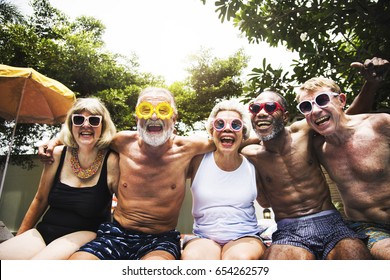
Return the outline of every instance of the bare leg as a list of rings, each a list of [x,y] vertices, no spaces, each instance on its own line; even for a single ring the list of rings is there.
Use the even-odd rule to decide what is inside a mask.
[[[166,251],[160,250],[155,250],[157,251],[153,251],[147,254],[140,259],[144,260],[175,260],[175,257],[171,254]]]
[[[365,244],[359,239],[346,238],[342,240],[337,243],[335,247],[331,250],[326,259],[337,260],[367,260],[372,259],[371,255]]]
[[[375,259],[390,260],[390,238],[388,238],[379,241],[375,243],[371,250],[371,253],[372,255]]]
[[[314,260],[315,256],[304,248],[302,248],[290,245],[286,245],[272,244],[266,251],[264,255],[263,259],[272,260]]]
[[[92,240],[96,237],[96,233],[89,231],[79,231],[64,236],[53,241],[49,245],[36,255],[35,255],[33,259],[44,260],[52,259],[57,260],[66,260],[83,245],[88,242]]]
[[[215,242],[209,239],[203,238],[198,238],[192,240],[187,243],[182,253],[181,259],[186,260],[221,260],[221,246]]]
[[[70,256],[69,260],[99,260],[99,258],[92,254],[87,252],[81,251],[77,252],[76,252]]]
[[[0,260],[24,260],[29,259],[33,257],[42,250],[46,247],[46,245],[42,237],[39,232],[35,229],[31,229],[6,241],[0,244]]]
[[[264,253],[266,248],[264,244],[259,239],[252,237],[246,237],[233,241],[229,242],[223,246],[222,255],[222,260],[259,260]]]

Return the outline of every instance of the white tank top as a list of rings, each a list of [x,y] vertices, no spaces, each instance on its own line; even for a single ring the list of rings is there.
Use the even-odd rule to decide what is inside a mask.
[[[239,168],[231,172],[223,171],[216,165],[213,152],[204,155],[191,187],[193,202],[192,212],[194,219],[193,233],[200,236],[211,239],[222,245],[230,241],[245,236],[250,236],[257,235],[259,231],[254,204],[257,194],[255,168],[245,157]]]

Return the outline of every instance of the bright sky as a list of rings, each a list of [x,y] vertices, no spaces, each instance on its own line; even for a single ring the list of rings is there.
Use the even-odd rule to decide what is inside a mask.
[[[83,15],[92,16],[102,21],[106,28],[104,40],[109,51],[126,55],[134,53],[139,57],[141,71],[144,71],[163,76],[169,84],[174,81],[183,80],[186,76],[185,69],[188,65],[188,55],[198,52],[201,47],[212,49],[214,56],[221,58],[226,58],[242,47],[251,58],[247,72],[254,67],[259,67],[264,57],[275,67],[288,67],[295,56],[283,48],[271,48],[266,44],[257,45],[249,44],[245,37],[240,37],[239,32],[230,22],[221,23],[215,10],[214,0],[207,0],[207,5],[203,5],[200,0],[81,0],[50,0],[51,4],[73,19],[78,16]],[[28,6],[29,0],[12,0],[24,13],[31,13]]]

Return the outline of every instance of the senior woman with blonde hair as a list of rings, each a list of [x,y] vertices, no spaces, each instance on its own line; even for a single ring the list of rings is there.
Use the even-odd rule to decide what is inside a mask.
[[[187,236],[184,241],[184,248],[181,259],[199,259],[203,260],[210,259],[240,259],[244,260],[251,259],[260,259],[266,248],[261,239],[255,211],[254,202],[258,197],[255,168],[248,160],[239,153],[239,149],[244,141],[249,138],[251,127],[251,121],[245,106],[236,100],[227,100],[219,103],[214,107],[206,123],[206,129],[216,146],[216,150],[207,154],[196,156],[192,161],[190,167],[190,174],[192,181],[191,190],[193,198],[193,207],[192,212],[194,219],[193,235]]]
[[[64,146],[56,146],[53,153],[54,159],[54,164],[45,164],[41,177],[37,192],[21,224],[16,236],[0,244],[0,259],[66,259],[82,245],[95,238],[97,229],[100,224],[110,219],[112,198],[112,194],[116,192],[119,177],[118,156],[108,148],[112,138],[115,134],[116,130],[108,111],[101,101],[96,98],[79,98],[68,112],[65,122],[60,132],[60,138]]]

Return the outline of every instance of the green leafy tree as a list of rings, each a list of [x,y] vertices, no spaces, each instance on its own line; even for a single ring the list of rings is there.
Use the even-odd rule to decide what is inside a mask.
[[[194,54],[189,57],[190,65],[187,69],[188,75],[187,81],[180,83],[174,83],[169,89],[175,94],[178,106],[179,118],[180,122],[176,130],[184,134],[195,129],[195,125],[199,122],[205,120],[209,115],[214,105],[223,99],[236,98],[242,96],[244,83],[242,79],[242,73],[247,65],[248,57],[244,54],[243,50],[238,50],[237,52],[225,59],[214,57],[210,49],[201,49],[198,53]]]
[[[0,0],[0,23],[1,25],[9,23],[22,23],[24,20],[24,18],[17,6],[9,2],[4,0]]]
[[[103,101],[109,110],[118,130],[128,129],[132,130],[136,129],[134,114],[138,93],[147,86],[166,86],[162,77],[140,72],[137,55],[133,55],[129,57],[109,52],[105,48],[102,38],[105,28],[101,21],[92,17],[82,16],[70,21],[66,15],[50,5],[49,0],[33,0],[31,3],[33,10],[32,16],[20,18],[17,9],[13,10],[16,17],[2,17],[3,23],[0,27],[0,63],[14,66],[31,67],[43,74],[59,81],[75,92],[77,97],[97,96]],[[188,77],[186,81],[174,83],[169,89],[176,95],[179,111],[179,122],[176,128],[178,134],[185,134],[195,128],[196,123],[205,119],[216,102],[222,99],[241,96],[243,92],[242,71],[246,66],[247,58],[241,50],[226,59],[220,59],[212,56],[211,52],[205,50],[191,57],[191,63],[188,69]],[[55,126],[18,124],[11,160],[15,163],[18,159],[17,155],[36,152],[35,144],[45,136],[51,138],[59,129],[59,125]],[[12,124],[0,118],[0,140],[3,145],[0,150],[0,154],[6,154],[8,150],[8,143],[12,130]]]
[[[262,90],[267,87],[278,87],[285,96],[294,95],[292,86],[299,84],[314,76],[326,76],[335,79],[351,97],[358,93],[364,81],[356,69],[350,69],[350,63],[356,61],[364,61],[375,56],[390,59],[390,1],[386,0],[287,0],[251,0],[247,1],[235,0],[220,0],[215,2],[216,10],[221,21],[231,20],[234,24],[248,39],[250,43],[266,42],[271,46],[284,45],[289,49],[299,54],[299,59],[292,64],[292,71],[284,71],[280,69],[274,69],[270,66],[264,65],[253,70],[251,82],[248,88]],[[389,107],[390,97],[390,75],[378,92],[374,108]],[[252,98],[257,92],[253,91],[247,95]],[[204,4],[207,0],[201,0]]]
[[[113,117],[119,124],[118,129],[131,126],[129,119],[130,114],[125,110],[119,110],[127,107],[126,101],[134,95],[134,90],[127,90],[129,86],[142,87],[160,80],[149,74],[139,73],[137,56],[127,57],[109,52],[105,50],[102,38],[105,28],[100,21],[91,17],[82,16],[71,22],[63,13],[51,6],[48,0],[35,0],[31,2],[33,12],[32,16],[22,18],[16,7],[15,7],[2,0],[0,7],[2,13],[0,29],[0,63],[14,66],[31,67],[51,78],[58,80],[75,92],[77,97],[83,97],[97,95],[112,109],[111,113]],[[53,126],[22,124],[18,124],[13,151],[12,162],[19,160],[16,155],[36,152],[35,144],[46,135],[54,135],[59,129],[59,125]],[[13,127],[11,122],[0,119],[0,128],[1,154],[8,154],[8,145]],[[4,16],[6,11],[11,11],[13,16]],[[113,91],[121,93],[110,96]],[[123,98],[114,99],[121,94]]]

